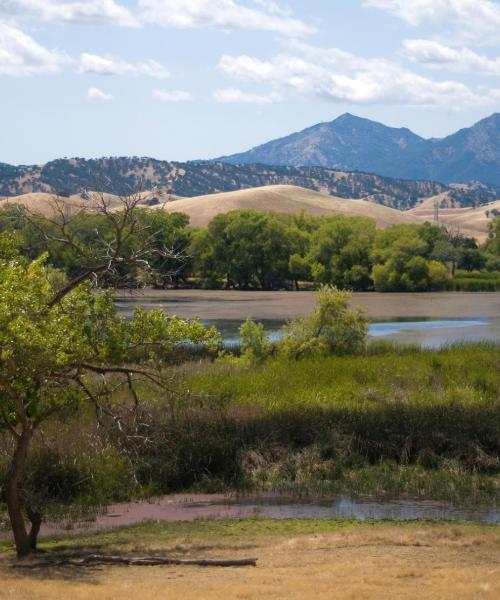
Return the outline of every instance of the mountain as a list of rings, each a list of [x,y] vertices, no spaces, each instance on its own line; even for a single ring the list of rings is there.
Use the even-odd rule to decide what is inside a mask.
[[[500,185],[500,114],[496,113],[472,126],[442,139],[425,139],[404,128],[399,129],[388,127],[376,122],[346,113],[329,123],[321,123],[283,138],[272,141],[242,153],[224,157],[217,160],[233,164],[263,163],[271,165],[314,166],[351,171],[357,170],[396,178],[441,181],[448,184],[476,181],[492,185]]]
[[[348,172],[318,167],[269,166],[252,164],[244,165],[235,165],[219,162],[191,162],[185,163],[161,161],[150,158],[119,157],[86,160],[82,158],[60,159],[42,165],[24,166],[15,166],[0,164],[0,196],[7,197],[33,193],[48,193],[69,196],[87,190],[98,190],[114,194],[124,194],[139,188],[149,190],[157,188],[161,192],[183,197],[190,197],[272,185],[290,185],[304,188],[340,198],[361,199],[399,209],[412,208],[426,198],[439,196],[441,202],[449,206],[473,206],[499,199],[500,192],[497,188],[477,183],[451,187],[437,182],[397,179],[359,172]]]

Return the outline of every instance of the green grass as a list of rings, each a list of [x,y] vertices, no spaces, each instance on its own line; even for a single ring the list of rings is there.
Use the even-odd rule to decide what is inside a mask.
[[[385,499],[402,498],[445,501],[461,506],[500,505],[500,344],[464,344],[431,351],[378,343],[371,345],[365,355],[306,359],[297,361],[271,358],[262,366],[239,365],[222,360],[215,363],[205,360],[175,367],[179,395],[151,395],[148,389],[144,431],[155,441],[151,444],[128,442],[129,460],[125,461],[121,437],[96,428],[94,417],[86,413],[70,415],[46,428],[35,440],[27,477],[35,491],[46,490],[50,507],[62,514],[72,505],[98,505],[135,497],[176,492],[275,491],[315,497],[337,494]],[[2,469],[2,450],[0,446],[0,478]]]
[[[326,534],[357,529],[382,529],[396,525],[402,529],[419,527],[440,528],[440,524],[418,521],[392,523],[387,521],[367,521],[363,522],[344,519],[323,518],[319,519],[290,519],[278,520],[252,518],[248,519],[218,520],[198,520],[191,522],[165,523],[147,523],[125,528],[120,528],[110,531],[65,535],[42,539],[40,545],[41,549],[48,551],[80,552],[84,550],[91,552],[102,551],[139,551],[146,548],[150,550],[159,547],[170,547],[177,550],[184,545],[194,546],[204,544],[220,544],[245,541],[249,543],[253,540],[265,538],[287,538],[293,536]],[[496,526],[473,524],[454,524],[453,526],[470,534],[499,530]],[[13,551],[12,543],[4,541],[0,543],[0,554]],[[451,526],[448,522],[442,526]]]

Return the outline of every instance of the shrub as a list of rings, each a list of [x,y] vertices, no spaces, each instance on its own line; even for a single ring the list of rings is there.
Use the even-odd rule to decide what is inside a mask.
[[[292,321],[284,327],[285,337],[279,345],[280,353],[288,357],[295,358],[312,355],[345,354],[355,354],[365,349],[368,331],[368,323],[360,309],[349,310],[350,293],[341,291],[334,287],[328,286],[323,286],[318,293],[317,306],[309,316]]]

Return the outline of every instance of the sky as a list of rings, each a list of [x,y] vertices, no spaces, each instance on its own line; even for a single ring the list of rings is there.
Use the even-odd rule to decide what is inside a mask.
[[[408,127],[424,137],[442,137],[500,110],[500,0],[0,0],[0,162],[15,164],[38,164],[62,157],[143,156],[179,161],[210,158],[241,151],[348,112],[396,127]]]

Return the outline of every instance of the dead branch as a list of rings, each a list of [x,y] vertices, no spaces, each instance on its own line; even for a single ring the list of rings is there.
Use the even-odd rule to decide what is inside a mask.
[[[71,566],[78,567],[110,565],[141,566],[173,566],[177,565],[188,566],[217,567],[236,567],[257,566],[257,558],[231,559],[227,560],[219,559],[185,559],[153,556],[151,557],[135,557],[113,556],[93,554],[82,558],[66,558],[55,560],[51,559],[37,562],[21,563],[12,565],[13,568],[30,569]]]

